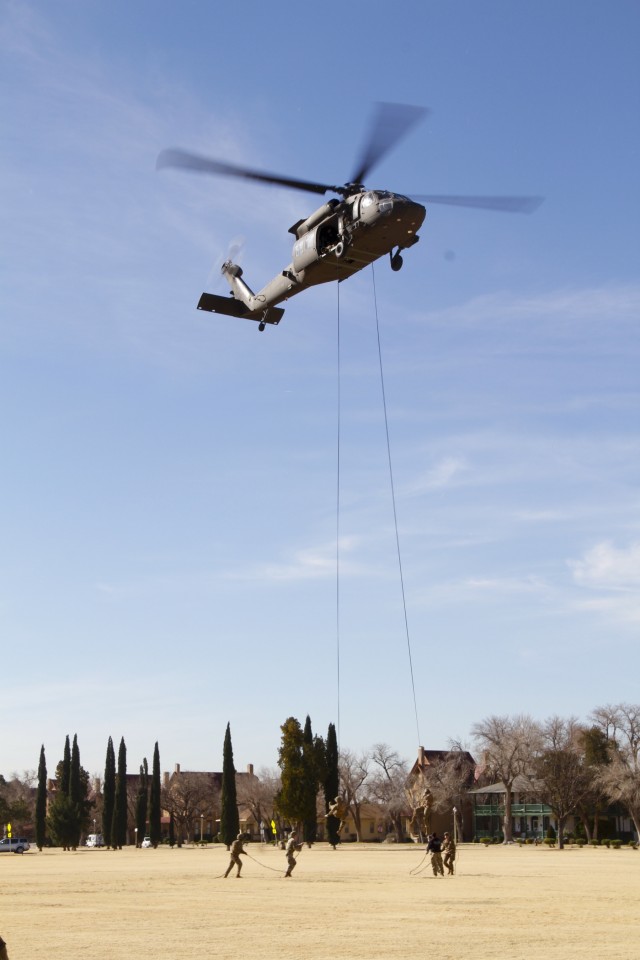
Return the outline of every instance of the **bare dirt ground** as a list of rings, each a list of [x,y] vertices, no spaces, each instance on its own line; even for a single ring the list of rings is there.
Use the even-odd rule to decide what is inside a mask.
[[[267,960],[391,960],[435,957],[442,960],[636,960],[640,957],[640,851],[572,848],[561,852],[542,848],[460,846],[457,876],[434,879],[421,847],[346,844],[335,851],[323,844],[302,850],[293,878],[284,880],[285,853],[249,843],[241,880],[220,878],[229,861],[225,847],[113,851],[85,849],[67,853],[55,850],[0,857],[0,933],[8,943],[10,960],[113,960],[117,958],[191,960],[203,958]]]

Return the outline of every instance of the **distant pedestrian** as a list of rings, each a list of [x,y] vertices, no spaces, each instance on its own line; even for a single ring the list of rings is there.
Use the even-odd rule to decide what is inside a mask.
[[[296,865],[296,860],[295,853],[300,851],[302,848],[302,844],[298,843],[296,831],[292,831],[286,846],[285,850],[288,866],[285,877],[291,877],[292,872]]]
[[[0,935],[0,960],[9,960],[8,956],[7,947],[6,943]]]
[[[235,865],[237,868],[236,878],[240,878],[242,863],[240,856],[245,854],[243,847],[243,842],[242,833],[239,833],[231,845],[230,850],[230,863],[224,875],[226,879]]]
[[[444,876],[444,870],[442,856],[441,852],[442,844],[440,839],[435,832],[433,834],[429,835],[426,850],[431,856],[431,862],[434,878],[439,875]]]
[[[449,875],[454,875],[454,863],[456,855],[456,845],[454,840],[448,832],[444,833],[442,848],[444,854],[443,861],[444,867],[446,867]]]

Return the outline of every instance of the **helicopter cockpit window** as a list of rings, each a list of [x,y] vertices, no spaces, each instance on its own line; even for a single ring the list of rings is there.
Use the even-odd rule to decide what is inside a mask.
[[[390,213],[393,207],[393,202],[392,195],[386,192],[382,193],[377,194],[379,199],[378,208],[380,213],[385,214]]]
[[[362,199],[362,207],[367,208],[371,206],[375,201],[375,195],[372,193],[367,193]]]

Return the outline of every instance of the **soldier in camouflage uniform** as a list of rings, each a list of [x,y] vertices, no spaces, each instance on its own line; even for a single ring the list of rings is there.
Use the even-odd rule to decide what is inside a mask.
[[[242,866],[242,862],[239,857],[245,853],[243,847],[242,834],[240,832],[235,841],[232,842],[230,849],[230,855],[231,857],[229,865],[224,875],[226,879],[233,868],[235,864],[237,867],[237,878],[240,877]]]
[[[302,844],[297,842],[297,833],[292,831],[285,850],[287,859],[288,867],[284,877],[291,877],[292,872],[296,865],[296,861],[295,852],[299,852],[302,848]]]
[[[446,867],[449,875],[454,875],[454,862],[456,855],[456,846],[453,837],[451,837],[449,833],[445,832],[444,835],[442,848],[444,855],[443,861],[444,867]]]

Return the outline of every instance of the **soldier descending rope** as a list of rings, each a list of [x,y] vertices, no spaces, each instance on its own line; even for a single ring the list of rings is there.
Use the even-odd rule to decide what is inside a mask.
[[[425,785],[420,790],[416,784],[406,792],[412,809],[412,816],[409,822],[409,831],[413,840],[423,842],[425,837],[430,833],[431,825],[431,814],[433,803],[433,797],[429,789]]]
[[[329,804],[328,812],[325,815],[325,819],[331,816],[339,821],[339,826],[337,832],[339,835],[346,823],[346,819],[348,814],[348,805],[344,799],[340,796],[337,796],[333,802]]]

